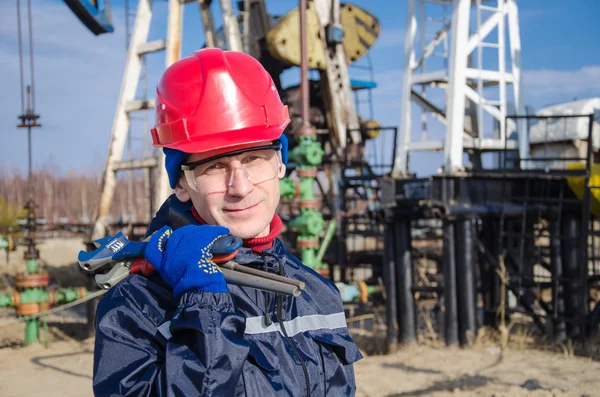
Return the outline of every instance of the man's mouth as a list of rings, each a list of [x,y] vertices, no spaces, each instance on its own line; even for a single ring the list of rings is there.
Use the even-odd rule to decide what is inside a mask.
[[[224,208],[223,211],[227,213],[240,213],[251,210],[252,209],[256,207],[259,203],[246,207],[240,208]]]

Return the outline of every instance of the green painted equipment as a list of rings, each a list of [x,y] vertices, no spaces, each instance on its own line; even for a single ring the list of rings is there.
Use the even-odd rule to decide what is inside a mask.
[[[299,138],[299,144],[290,152],[289,157],[290,160],[302,165],[317,166],[321,164],[324,152],[320,144],[316,142],[316,138],[312,136]]]
[[[16,291],[11,294],[6,294],[0,295],[0,307],[11,307],[15,308],[17,316],[29,316],[44,312],[52,306],[70,302],[84,298],[89,292],[84,288],[66,288],[48,291],[42,285],[47,284],[48,280],[47,273],[43,272],[32,274],[22,273],[17,276],[17,287],[23,289],[20,291]],[[39,323],[38,319],[30,319],[26,321],[24,344],[27,345],[39,342]]]
[[[283,198],[288,199],[292,199],[296,196],[297,192],[297,186],[295,182],[291,179],[286,177],[280,180],[280,194]]]

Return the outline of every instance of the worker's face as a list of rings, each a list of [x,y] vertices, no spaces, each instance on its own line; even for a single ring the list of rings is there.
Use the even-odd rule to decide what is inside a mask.
[[[184,202],[191,199],[194,206],[203,220],[209,224],[225,226],[230,229],[231,234],[246,239],[266,236],[269,232],[269,226],[279,202],[280,193],[279,181],[285,174],[285,167],[281,162],[280,154],[270,149],[266,151],[248,151],[235,156],[223,157],[194,168],[194,175],[187,171],[187,178],[183,171],[175,191],[179,200]],[[186,163],[209,159],[223,154],[223,152],[214,151],[189,156]],[[252,168],[256,158],[260,161],[268,161],[269,167],[265,172],[257,172]],[[239,146],[228,150],[250,149],[265,145],[265,143]],[[255,177],[249,179],[249,174]]]

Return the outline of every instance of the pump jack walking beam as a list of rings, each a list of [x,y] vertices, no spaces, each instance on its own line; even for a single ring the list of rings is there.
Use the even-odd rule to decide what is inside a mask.
[[[325,101],[330,124],[333,128],[333,132],[342,148],[346,147],[349,135],[353,143],[361,143],[361,138],[358,116],[354,106],[344,48],[342,44],[343,36],[340,19],[340,0],[314,0],[315,9],[321,26],[321,37],[325,37],[326,53],[326,72],[321,74],[321,79],[324,83],[327,100]]]

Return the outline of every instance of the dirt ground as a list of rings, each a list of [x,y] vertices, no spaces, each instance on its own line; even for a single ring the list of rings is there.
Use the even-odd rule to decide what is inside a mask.
[[[467,349],[436,347],[421,345],[403,349],[394,355],[366,357],[355,365],[359,397],[441,396],[496,396],[537,396],[600,396],[600,362],[580,357],[535,349],[509,348],[503,352],[496,346],[488,343]],[[14,318],[13,311],[6,309],[0,309],[0,397],[40,396],[49,397],[92,397],[91,382],[93,362],[93,338],[84,339],[85,321],[85,307],[78,307],[48,317],[48,349],[41,344],[24,347],[20,345],[24,332],[23,324],[1,326],[5,322]],[[74,259],[82,246],[80,240],[50,240],[40,244],[41,255],[53,277],[53,281],[63,285],[83,285],[85,277],[78,272]],[[11,254],[11,264],[7,265],[3,251],[0,256],[0,293],[6,293],[16,272],[23,269],[21,252]]]

